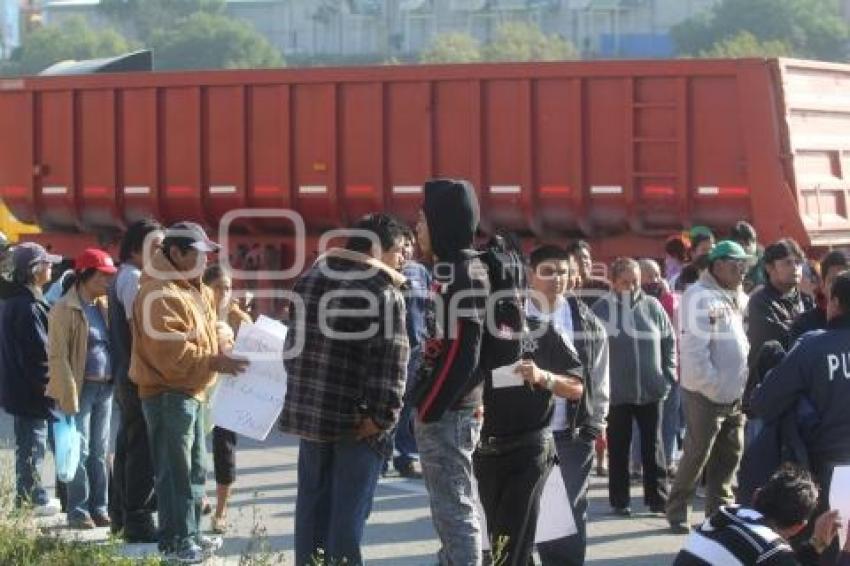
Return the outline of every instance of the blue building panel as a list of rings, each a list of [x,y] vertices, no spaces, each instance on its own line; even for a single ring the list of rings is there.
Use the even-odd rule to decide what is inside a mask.
[[[600,38],[599,55],[606,58],[667,58],[675,55],[675,46],[669,34],[622,34],[618,37],[613,34],[602,34]]]

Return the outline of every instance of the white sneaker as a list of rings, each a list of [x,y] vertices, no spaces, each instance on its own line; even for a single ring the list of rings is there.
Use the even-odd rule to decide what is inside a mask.
[[[196,539],[197,543],[205,554],[208,556],[213,554],[222,548],[223,544],[223,539],[219,536],[212,536],[199,534]]]
[[[181,548],[181,549],[166,553],[164,556],[166,563],[175,564],[203,564],[206,557],[204,551],[196,544],[190,543]]]
[[[47,517],[54,516],[60,513],[61,507],[59,500],[54,498],[50,500],[45,504],[41,505],[37,505],[33,507],[33,515],[37,517]]]

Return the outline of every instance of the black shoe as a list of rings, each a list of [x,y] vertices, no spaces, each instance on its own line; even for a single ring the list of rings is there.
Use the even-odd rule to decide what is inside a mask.
[[[92,514],[92,519],[95,524],[98,528],[111,527],[112,523],[110,518],[108,515]]]
[[[97,526],[91,517],[85,516],[86,517],[70,518],[67,520],[68,528],[75,530],[92,530],[98,527]]]
[[[421,479],[422,475],[421,471],[417,470],[413,462],[409,462],[408,464],[398,467],[397,470],[400,476],[409,479]]]
[[[141,543],[146,544],[159,542],[159,536],[155,530],[141,530],[127,531],[126,528],[122,535],[123,540],[127,543]]]
[[[612,507],[612,514],[620,516],[627,517],[631,516],[632,514],[631,508],[627,506],[625,507]]]
[[[124,528],[122,534],[123,540],[128,543],[155,543],[159,542],[159,538],[157,530],[155,526],[151,521],[139,524],[133,524]]]
[[[677,522],[675,523],[670,523],[670,529],[673,534],[685,535],[690,533],[690,528],[684,523]]]

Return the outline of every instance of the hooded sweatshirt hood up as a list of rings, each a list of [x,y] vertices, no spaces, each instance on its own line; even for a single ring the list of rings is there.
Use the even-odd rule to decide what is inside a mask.
[[[478,201],[472,184],[467,180],[437,179],[425,182],[423,209],[428,225],[432,248],[436,257],[443,261],[459,260],[461,250],[471,249],[480,218]]]

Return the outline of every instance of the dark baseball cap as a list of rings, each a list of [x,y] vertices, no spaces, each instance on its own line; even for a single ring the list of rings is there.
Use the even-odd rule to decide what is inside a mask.
[[[165,240],[174,239],[191,240],[191,247],[201,252],[205,252],[210,253],[219,251],[222,247],[210,239],[204,230],[199,224],[192,222],[185,221],[179,222],[167,228],[164,236]]]
[[[12,261],[15,271],[20,272],[24,272],[29,270],[34,266],[41,263],[59,264],[62,260],[60,255],[49,254],[45,248],[39,244],[32,242],[26,242],[17,245],[12,248]]]

